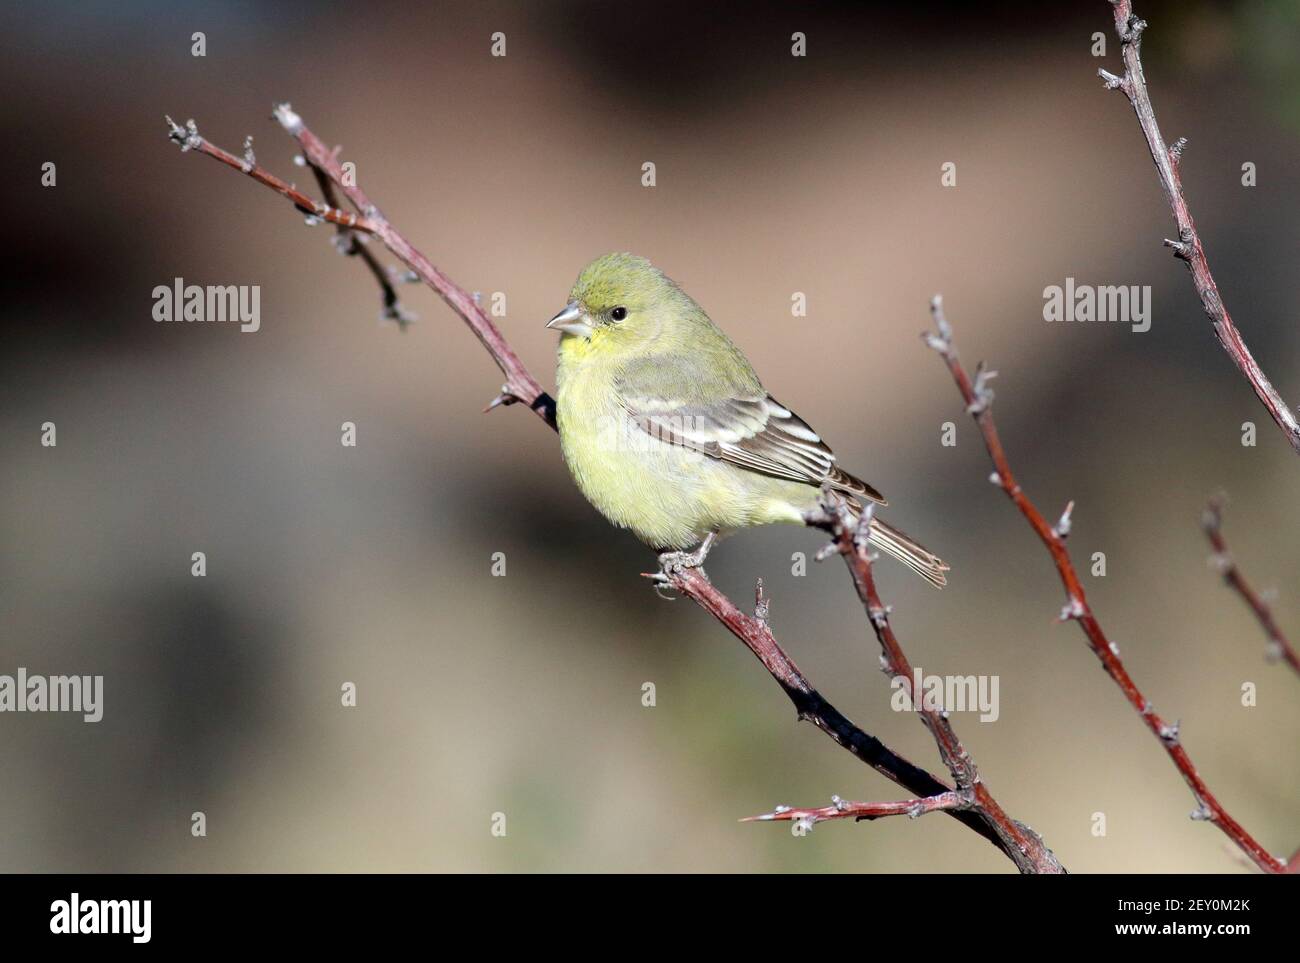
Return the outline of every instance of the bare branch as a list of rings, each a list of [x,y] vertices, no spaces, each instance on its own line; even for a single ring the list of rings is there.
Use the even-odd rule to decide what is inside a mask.
[[[883,802],[859,802],[843,800],[835,795],[830,806],[818,808],[796,808],[781,806],[769,813],[743,818],[741,822],[772,821],[791,821],[801,823],[809,829],[817,822],[838,819],[872,820],[889,816],[904,816],[915,818],[930,812],[968,809],[972,805],[968,797],[955,791],[944,793],[919,799]]]
[[[1247,347],[1225,306],[1211,272],[1181,185],[1179,166],[1187,141],[1182,137],[1171,147],[1166,145],[1160,132],[1147,88],[1140,56],[1140,41],[1147,24],[1133,13],[1131,0],[1108,0],[1112,4],[1116,32],[1120,40],[1125,73],[1122,79],[1104,70],[1099,71],[1107,87],[1122,90],[1134,109],[1156,167],[1162,188],[1177,225],[1178,237],[1164,242],[1188,267],[1205,313],[1212,325],[1216,338],[1251,386],[1293,448],[1300,454],[1300,422],[1267,378]]]
[[[1283,872],[1287,863],[1272,855],[1229,815],[1202,779],[1180,741],[1177,723],[1170,725],[1155,710],[1131,678],[1120,657],[1118,647],[1108,639],[1089,604],[1064,539],[1023,492],[1014,475],[1001,442],[989,404],[974,409],[978,398],[975,385],[958,358],[940,297],[935,297],[930,308],[939,335],[927,331],[922,338],[941,355],[973,416],[995,469],[994,478],[1048,549],[1066,592],[1067,600],[1060,619],[1078,621],[1095,655],[1146,725],[1159,740],[1198,802],[1191,818],[1213,822],[1264,871],[1271,873]]]
[[[298,142],[308,164],[325,173],[361,213],[348,213],[314,200],[268,172],[216,146],[200,136],[192,120],[183,128],[168,119],[170,138],[186,151],[198,151],[242,172],[292,201],[298,209],[319,219],[373,235],[447,303],[465,321],[506,376],[499,404],[523,403],[554,428],[556,404],[524,366],[497,327],[469,293],[450,280],[389,223],[358,186],[346,182],[336,157],[307,127],[287,103],[275,107],[275,118]]]
[[[274,115],[285,131],[296,139],[308,163],[325,172],[357,209],[375,223],[374,233],[399,260],[414,272],[464,320],[507,377],[499,397],[488,408],[522,402],[555,428],[555,403],[526,368],[491,319],[469,292],[457,285],[395,229],[357,184],[344,178],[342,168],[334,154],[306,125],[288,103],[275,107]]]
[[[1211,499],[1203,515],[1203,528],[1214,551],[1212,561],[1226,583],[1238,593],[1253,612],[1269,639],[1269,658],[1285,660],[1295,672],[1300,673],[1300,657],[1276,621],[1270,607],[1259,593],[1254,590],[1241,574],[1222,534],[1222,511],[1224,499],[1218,496]]]
[[[811,722],[836,742],[887,778],[921,797],[940,796],[952,789],[929,773],[899,756],[848,720],[815,689],[778,643],[767,623],[768,600],[762,596],[754,617],[747,615],[713,585],[700,568],[690,568],[671,572],[670,586],[694,601],[720,622],[750,649],[785,692],[794,705],[799,719]],[[995,844],[1015,862],[1017,855],[980,814],[953,808],[950,814]]]
[[[380,318],[395,322],[401,331],[405,331],[417,318],[402,307],[391,273],[368,248],[360,234],[340,224],[337,229],[336,248],[342,255],[360,258],[374,277],[380,287],[383,305]],[[339,206],[334,186],[327,173],[315,166],[310,164],[303,158],[303,163],[307,163],[316,178],[321,194],[327,204],[333,207]]]
[[[183,152],[193,151],[213,158],[234,169],[238,170],[290,200],[298,210],[305,214],[311,223],[325,221],[368,233],[375,233],[378,227],[373,221],[314,200],[300,191],[293,185],[287,183],[256,165],[250,146],[246,145],[246,153],[242,158],[214,145],[199,134],[196,123],[191,119],[182,127],[166,116],[169,127],[169,138],[180,146]]]
[[[928,704],[923,694],[915,691],[913,670],[892,628],[889,609],[880,598],[873,576],[869,537],[872,509],[869,505],[855,521],[842,497],[832,491],[825,491],[819,509],[805,516],[809,524],[827,531],[832,535],[834,548],[843,557],[882,651],[882,669],[892,682],[901,686],[935,741],[941,756],[953,778],[964,807],[979,815],[1003,842],[1004,849],[1023,873],[1063,873],[1064,867],[1036,833],[1007,815],[983,783],[973,759],[956,734],[945,710]]]

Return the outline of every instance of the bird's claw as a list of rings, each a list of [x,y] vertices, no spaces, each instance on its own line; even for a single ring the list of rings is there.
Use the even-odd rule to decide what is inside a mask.
[[[657,583],[653,586],[653,590],[656,596],[666,601],[675,601],[679,596],[665,593],[671,591],[665,584]]]
[[[660,567],[657,572],[641,574],[653,582],[655,594],[666,600],[674,600],[676,596],[664,595],[664,590],[672,586],[677,576],[691,569],[698,569],[704,574],[702,565],[707,552],[696,550],[695,552],[673,551],[661,553],[658,557]]]
[[[692,552],[678,551],[664,552],[658,556],[660,567],[660,573],[665,579],[693,568],[701,568],[705,558],[706,552],[699,550]]]
[[[666,551],[658,554],[659,572],[641,574],[655,583],[655,592],[662,598],[672,600],[675,596],[665,596],[662,591],[665,587],[671,587],[678,576],[691,569],[698,569],[701,575],[707,580],[707,576],[702,567],[705,560],[718,537],[717,532],[710,532],[694,551]]]
[[[665,590],[670,588],[673,580],[671,574],[662,569],[660,571],[647,573],[641,573],[641,576],[649,580],[653,583],[653,590],[658,597],[667,601],[672,601],[678,596],[665,594]]]

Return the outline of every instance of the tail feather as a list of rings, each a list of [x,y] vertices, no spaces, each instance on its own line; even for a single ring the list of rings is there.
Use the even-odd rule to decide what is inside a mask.
[[[942,588],[947,582],[945,574],[950,568],[945,562],[904,532],[874,517],[870,521],[869,542],[886,554],[899,561],[937,587]]]

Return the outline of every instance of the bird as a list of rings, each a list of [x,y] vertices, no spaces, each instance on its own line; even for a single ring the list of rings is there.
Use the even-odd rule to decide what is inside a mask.
[[[839,466],[831,449],[809,424],[767,392],[746,357],[688,294],[646,258],[627,253],[610,253],[594,259],[578,275],[565,306],[545,326],[561,333],[557,351],[557,425],[564,459],[581,494],[613,525],[630,530],[659,554],[660,576],[702,565],[719,537],[753,526],[782,523],[807,524],[825,489],[841,494],[855,520],[869,510],[868,542],[938,587],[944,586],[949,565],[910,536],[874,516],[874,507],[888,504],[880,491]]]

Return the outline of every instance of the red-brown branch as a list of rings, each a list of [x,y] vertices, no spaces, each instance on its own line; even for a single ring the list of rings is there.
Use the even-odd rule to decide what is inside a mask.
[[[1208,787],[1180,742],[1178,723],[1168,724],[1155,710],[1131,678],[1120,657],[1118,647],[1108,639],[1089,604],[1065,543],[1069,527],[1069,508],[1054,529],[1025,494],[1012,472],[991,412],[993,393],[986,382],[996,374],[979,365],[972,381],[958,358],[939,296],[932,303],[932,313],[938,333],[925,333],[925,341],[942,356],[980,432],[995,469],[992,480],[997,483],[1032,527],[1049,552],[1066,591],[1067,600],[1060,619],[1078,621],[1095,655],[1150,731],[1157,737],[1199,803],[1191,817],[1213,822],[1264,871],[1274,873],[1285,871],[1287,863],[1270,853],[1232,818]]]
[[[353,179],[345,179],[336,155],[305,124],[287,103],[275,107],[274,116],[285,130],[297,140],[308,163],[329,175],[356,208],[374,222],[373,234],[381,240],[394,256],[414,272],[462,318],[506,376],[506,381],[499,394],[488,407],[522,402],[555,428],[555,403],[522,363],[493,321],[470,294],[450,279],[393,227]]]
[[[1214,497],[1209,503],[1203,517],[1203,528],[1214,551],[1213,561],[1226,583],[1238,593],[1250,608],[1267,635],[1270,643],[1269,657],[1283,659],[1295,672],[1300,673],[1300,658],[1274,617],[1270,607],[1245,579],[1230,552],[1222,533],[1222,515],[1223,499]]]
[[[383,306],[381,316],[383,320],[394,321],[403,331],[417,319],[402,307],[397,291],[395,272],[385,267],[364,241],[366,235],[340,224],[337,228],[335,248],[343,255],[360,258],[375,279],[380,288]],[[333,182],[325,172],[318,167],[310,166],[324,199],[331,208],[339,206]],[[417,279],[414,274],[408,272],[407,279]]]
[[[291,201],[297,209],[309,217],[367,233],[376,233],[377,224],[369,219],[317,201],[259,166],[252,158],[251,149],[241,158],[213,144],[199,135],[195,121],[189,120],[183,128],[167,116],[170,139],[181,146],[183,152],[193,151],[213,158],[234,169],[238,170]]]
[[[1294,449],[1300,453],[1300,422],[1265,375],[1249,350],[1225,306],[1210,270],[1200,236],[1197,231],[1184,194],[1179,167],[1186,140],[1181,138],[1170,148],[1160,133],[1148,91],[1140,56],[1140,41],[1147,24],[1133,13],[1131,0],[1108,0],[1112,4],[1116,32],[1120,40],[1125,73],[1122,78],[1103,69],[1098,71],[1108,88],[1122,90],[1136,113],[1157,170],[1162,189],[1176,221],[1178,239],[1164,241],[1188,266],[1197,293],[1219,343],[1250,384],[1262,403]]]
[[[171,139],[185,150],[192,150],[211,157],[247,175],[290,200],[300,211],[325,221],[374,236],[448,304],[470,328],[506,376],[506,382],[489,407],[523,402],[554,429],[556,405],[520,360],[489,316],[468,292],[453,282],[391,225],[360,187],[346,177],[336,156],[303,122],[287,103],[276,106],[273,116],[297,141],[308,164],[327,175],[357,209],[360,215],[344,212],[314,200],[246,158],[239,158],[202,137],[192,119],[183,128],[168,119]]]
[[[914,819],[929,812],[968,809],[972,801],[965,795],[954,790],[936,795],[919,799],[879,802],[863,802],[849,801],[834,797],[830,806],[818,808],[796,808],[781,806],[769,813],[743,818],[741,822],[772,821],[788,821],[799,822],[808,828],[820,821],[839,819],[871,820],[883,817],[904,815]]]
[[[798,719],[810,721],[848,751],[892,781],[924,798],[948,793],[952,789],[929,773],[899,756],[848,720],[815,689],[776,640],[768,623],[769,602],[763,595],[761,579],[757,584],[755,614],[748,616],[713,585],[702,570],[693,567],[670,574],[670,586],[693,600],[720,622],[749,648],[785,692],[795,707]],[[980,814],[953,808],[951,815],[995,844],[1015,862],[1018,855]]]
[[[892,628],[889,608],[881,599],[874,581],[868,535],[871,515],[869,506],[854,523],[841,498],[827,492],[818,511],[808,514],[808,522],[832,533],[834,550],[843,556],[882,652],[882,669],[893,683],[901,686],[932,736],[967,808],[984,819],[1004,844],[1004,848],[1024,873],[1064,873],[1060,862],[1037,834],[1008,815],[994,798],[981,778],[974,761],[955,732],[945,710],[927,704],[922,695],[914,690],[913,669]]]
[[[290,200],[300,211],[349,230],[363,232],[375,237],[446,302],[470,328],[507,378],[501,392],[488,407],[522,402],[555,429],[555,403],[518,358],[502,334],[470,294],[443,274],[386,219],[358,185],[345,176],[337,158],[286,103],[275,107],[274,117],[299,144],[306,163],[340,189],[357,210],[359,216],[316,201],[257,165],[250,152],[242,159],[202,138],[192,120],[182,127],[168,119],[170,138],[185,150],[199,152],[247,175]],[[773,636],[766,622],[767,604],[759,588],[756,615],[746,616],[696,568],[674,573],[670,585],[705,609],[748,646],[790,698],[800,719],[810,721],[844,748],[894,782],[923,798],[938,797],[952,788],[895,753],[847,719],[810,684]],[[1016,861],[1017,855],[979,814],[952,808],[949,814],[989,840]]]

